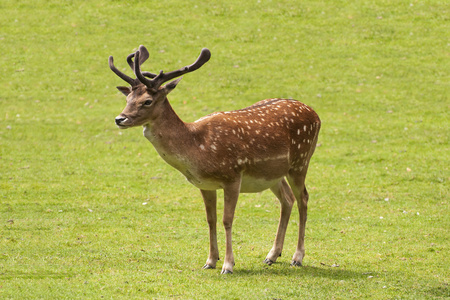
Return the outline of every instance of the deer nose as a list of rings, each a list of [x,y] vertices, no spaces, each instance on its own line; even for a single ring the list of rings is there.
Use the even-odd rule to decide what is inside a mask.
[[[119,125],[125,120],[127,119],[124,117],[116,117],[115,120],[116,125]]]

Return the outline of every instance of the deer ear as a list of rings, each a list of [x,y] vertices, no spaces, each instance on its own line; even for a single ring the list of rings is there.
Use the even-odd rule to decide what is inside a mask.
[[[116,88],[126,96],[131,93],[131,89],[132,88],[123,86],[119,86]]]
[[[177,85],[181,80],[183,78],[181,77],[168,83],[164,86],[164,91],[165,89],[166,94],[169,94]]]

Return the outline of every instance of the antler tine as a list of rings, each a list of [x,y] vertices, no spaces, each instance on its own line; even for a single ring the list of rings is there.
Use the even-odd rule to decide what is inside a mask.
[[[140,55],[139,60],[139,65],[142,65],[149,57],[149,53],[146,47],[142,45],[140,45],[139,50]],[[158,75],[153,73],[145,71],[146,72],[141,72],[144,76],[152,78],[154,78]]]
[[[142,44],[139,48],[140,56],[139,61],[139,65],[142,65],[149,57],[149,53],[147,49]],[[134,71],[134,63],[132,59],[135,57],[135,53],[132,53],[127,56],[127,62],[132,70]]]
[[[135,53],[132,53],[128,55],[127,58],[127,62],[132,70],[134,71],[134,63],[132,59],[135,55]]]
[[[140,82],[147,86],[149,88],[153,89],[154,87],[154,85],[153,80],[150,80],[145,77],[145,75],[151,75],[148,77],[157,77],[156,75],[148,72],[144,72],[144,75],[141,71],[140,68],[140,64],[138,63],[140,60],[140,52],[139,50],[135,52],[134,70],[135,74]],[[151,76],[154,75],[156,76]]]
[[[152,80],[153,88],[157,88],[156,89],[164,83],[170,80],[190,72],[197,70],[207,62],[208,62],[211,56],[211,52],[207,48],[203,48],[199,56],[196,61],[192,64],[188,66],[186,66],[178,70],[165,73],[162,71]]]
[[[132,59],[135,55],[135,53],[131,53],[127,58],[127,61],[130,66],[130,67],[133,71],[133,73],[135,69],[133,60]],[[145,76],[150,78],[154,78],[158,75],[150,72],[144,71],[145,72],[140,72]],[[140,64],[141,66],[144,61],[140,58],[141,63]]]
[[[145,71],[140,73],[142,73],[145,77],[154,78],[158,75],[150,72]]]
[[[112,71],[122,79],[128,83],[132,86],[135,86],[136,84],[136,80],[128,76],[122,72],[117,69],[114,65],[113,58],[113,56],[110,56],[109,59],[109,66]]]
[[[142,65],[149,57],[149,53],[147,49],[147,48],[142,45],[140,45],[139,49],[140,55],[139,64]]]
[[[186,68],[190,69],[189,70],[189,73],[198,69],[207,62],[208,62],[211,57],[211,53],[209,49],[205,48],[203,48],[199,56],[195,62]]]

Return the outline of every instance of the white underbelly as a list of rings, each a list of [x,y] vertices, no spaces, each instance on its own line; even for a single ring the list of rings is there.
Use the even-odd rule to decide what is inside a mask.
[[[255,178],[243,175],[241,183],[240,193],[255,193],[263,191],[272,187],[279,182],[282,178],[268,180],[261,178]],[[188,171],[187,172],[183,172],[186,177],[188,181],[196,187],[203,190],[216,190],[224,188],[224,183],[217,181],[198,177]]]
[[[268,180],[261,178],[257,178],[249,177],[244,175],[241,182],[241,188],[240,192],[243,193],[254,193],[263,191],[272,187],[279,182],[282,178],[280,178]]]
[[[187,180],[193,185],[198,188],[204,190],[214,190],[223,189],[223,187],[221,183],[219,182],[207,180],[196,180],[192,178],[190,178],[186,176]]]

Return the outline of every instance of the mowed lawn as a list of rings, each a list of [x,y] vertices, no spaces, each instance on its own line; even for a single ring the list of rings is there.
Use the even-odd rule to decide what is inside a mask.
[[[447,1],[269,1],[83,1],[1,0],[0,11],[0,299],[376,299],[445,299],[450,297],[449,206],[450,10]],[[114,118],[124,109],[125,99],[114,87],[125,83],[108,68],[108,56],[113,54],[117,68],[132,75],[124,58],[142,44],[150,50],[150,57],[142,69],[153,72],[175,70],[194,61],[204,46],[212,51],[212,59],[200,69],[185,76],[168,98],[182,119],[190,122],[212,112],[239,109],[266,98],[280,97],[297,99],[313,107],[322,119],[322,128],[306,181],[310,195],[303,268],[288,266],[297,243],[298,211],[293,209],[282,257],[271,267],[262,263],[272,245],[278,222],[279,204],[272,192],[240,195],[233,230],[233,243],[236,262],[233,275],[220,275],[222,259],[215,270],[201,270],[208,254],[208,227],[200,193],[178,172],[165,164],[138,128],[121,131],[114,124]],[[218,230],[221,259],[225,254],[225,236],[220,220]],[[223,204],[221,191],[217,214],[221,220]]]

